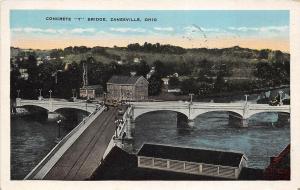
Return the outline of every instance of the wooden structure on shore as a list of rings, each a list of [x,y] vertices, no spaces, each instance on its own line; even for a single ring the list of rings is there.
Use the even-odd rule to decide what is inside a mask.
[[[145,168],[161,170],[177,172],[198,175],[209,176],[221,178],[232,179],[238,179],[240,173],[243,167],[247,166],[247,158],[244,154],[240,153],[230,152],[226,152],[213,150],[197,149],[171,146],[150,144],[144,144],[138,153],[138,167]]]

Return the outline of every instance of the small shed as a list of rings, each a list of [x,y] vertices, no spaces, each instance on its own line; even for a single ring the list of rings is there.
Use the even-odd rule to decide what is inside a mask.
[[[103,87],[100,85],[88,85],[90,86],[85,86],[81,88],[80,89],[80,96],[81,98],[94,99],[98,97],[100,97],[103,92]]]
[[[243,167],[247,165],[247,157],[242,153],[220,151],[214,150],[198,149],[172,146],[152,144],[144,144],[139,151],[137,155],[138,159],[138,167],[142,168],[146,168],[162,170],[185,173],[199,175],[210,176],[231,179],[238,179],[240,173]]]

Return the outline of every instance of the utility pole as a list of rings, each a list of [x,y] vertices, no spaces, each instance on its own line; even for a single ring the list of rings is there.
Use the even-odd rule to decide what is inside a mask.
[[[246,93],[245,98],[245,104],[247,104],[249,94],[248,96]]]
[[[189,94],[190,98],[190,104],[192,104],[193,99],[193,95],[195,94],[191,93]]]
[[[88,74],[87,67],[87,63],[83,62],[83,87],[84,87],[88,86]]]
[[[49,99],[51,99],[52,90],[50,88],[49,92],[50,96],[49,95]]]
[[[283,105],[282,99],[283,97],[282,98],[283,92],[284,91],[279,91],[280,100],[279,105]]]
[[[20,98],[20,89],[18,89],[17,92],[18,96],[17,94],[17,98]]]

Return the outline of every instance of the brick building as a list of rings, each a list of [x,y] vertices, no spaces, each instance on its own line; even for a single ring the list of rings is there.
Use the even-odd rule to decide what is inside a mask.
[[[120,101],[122,100],[139,101],[148,99],[148,81],[142,76],[112,76],[108,82],[107,83],[107,97],[108,99],[112,99]]]

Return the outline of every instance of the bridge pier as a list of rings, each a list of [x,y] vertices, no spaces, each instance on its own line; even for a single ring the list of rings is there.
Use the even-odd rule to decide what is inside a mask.
[[[135,122],[129,117],[126,122],[127,122],[126,125],[126,131],[125,129],[126,134],[125,138],[128,139],[132,139],[133,138],[132,135],[132,129],[134,129]]]
[[[53,112],[48,112],[48,120],[51,121],[56,121],[57,119],[60,115],[60,114]]]
[[[244,127],[248,127],[248,122],[249,124],[248,119],[242,119],[242,123],[241,127],[246,128]]]
[[[275,124],[276,127],[284,127],[284,124],[289,123],[290,117],[290,116],[286,114],[278,113],[278,118],[276,123]]]
[[[195,126],[195,122],[194,119],[188,119],[188,126],[192,128],[193,127]]]
[[[188,117],[183,114],[179,113],[177,113],[177,119],[176,117],[177,121],[177,126],[178,128],[187,127],[194,127],[194,120],[191,120],[187,118]]]
[[[229,113],[228,124],[229,126],[236,127],[248,127],[248,119],[245,119],[240,116],[237,115],[232,113]]]

